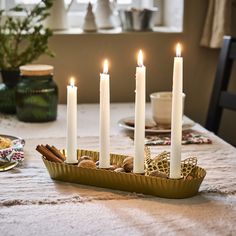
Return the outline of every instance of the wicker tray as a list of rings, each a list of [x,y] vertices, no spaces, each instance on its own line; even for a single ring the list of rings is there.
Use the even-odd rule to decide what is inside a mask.
[[[42,157],[44,163],[52,179],[68,182],[81,184],[126,191],[146,194],[166,198],[174,198],[178,199],[191,197],[197,194],[200,186],[206,174],[206,171],[200,167],[196,167],[193,174],[193,179],[189,180],[179,179],[178,180],[172,179],[168,179],[157,177],[147,176],[130,173],[118,173],[110,170],[98,169],[93,169],[78,167],[75,165],[70,165],[51,162]],[[86,150],[78,150],[78,158],[84,155],[87,155],[93,158],[94,161],[98,161],[99,153],[97,152]],[[111,164],[115,164],[121,166],[122,162],[128,156],[115,154],[111,154]]]

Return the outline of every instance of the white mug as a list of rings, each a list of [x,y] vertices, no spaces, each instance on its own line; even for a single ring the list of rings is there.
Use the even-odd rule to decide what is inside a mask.
[[[166,125],[170,125],[171,123],[171,119],[172,101],[172,92],[157,92],[150,94],[151,103],[152,115],[154,121],[158,124]],[[183,92],[183,114],[184,112],[184,106],[185,96],[186,96]]]

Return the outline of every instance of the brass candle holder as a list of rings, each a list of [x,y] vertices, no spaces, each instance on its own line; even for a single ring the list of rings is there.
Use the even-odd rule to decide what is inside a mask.
[[[199,188],[206,174],[205,170],[197,165],[197,158],[189,158],[182,162],[181,166],[182,172],[182,179],[172,179],[168,178],[169,174],[169,153],[165,152],[161,153],[156,158],[151,158],[149,149],[146,149],[145,171],[146,171],[144,175],[136,174],[132,173],[118,172],[111,170],[95,168],[78,167],[77,165],[70,165],[60,162],[49,161],[43,155],[42,159],[48,171],[51,178],[57,180],[68,182],[94,186],[119,190],[146,194],[164,198],[174,198],[176,199],[192,197],[198,194]],[[87,150],[77,150],[78,160],[83,156],[89,156],[96,163],[99,159],[99,152]],[[111,165],[115,165],[118,167],[122,167],[123,161],[128,155],[110,154]],[[66,155],[66,151],[62,150],[61,154]]]

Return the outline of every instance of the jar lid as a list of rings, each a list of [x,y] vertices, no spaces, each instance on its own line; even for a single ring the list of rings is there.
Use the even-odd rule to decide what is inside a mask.
[[[33,65],[28,65],[20,66],[20,69],[21,75],[28,76],[43,76],[53,74],[53,71],[54,67],[50,65],[42,65],[37,64]]]

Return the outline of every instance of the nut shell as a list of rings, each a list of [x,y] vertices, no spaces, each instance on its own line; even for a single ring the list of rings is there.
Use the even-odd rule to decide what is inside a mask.
[[[124,159],[122,166],[126,173],[127,172],[132,172],[133,170],[133,157],[128,157]]]
[[[116,165],[110,165],[110,166],[109,170],[113,170],[113,171],[119,167]]]
[[[153,176],[163,178],[168,178],[167,174],[163,172],[161,172],[157,170],[153,171],[150,173],[150,176]]]
[[[121,168],[117,168],[113,171],[118,173],[122,172],[125,172],[124,168],[119,167]]]
[[[188,180],[192,180],[193,178],[193,176],[189,175],[185,178]]]
[[[96,166],[95,162],[94,162],[91,160],[83,160],[79,162],[78,167],[89,168],[96,169]]]
[[[84,156],[86,155],[82,156],[81,156],[79,160],[79,163],[84,160],[91,160],[93,159],[89,156]]]

